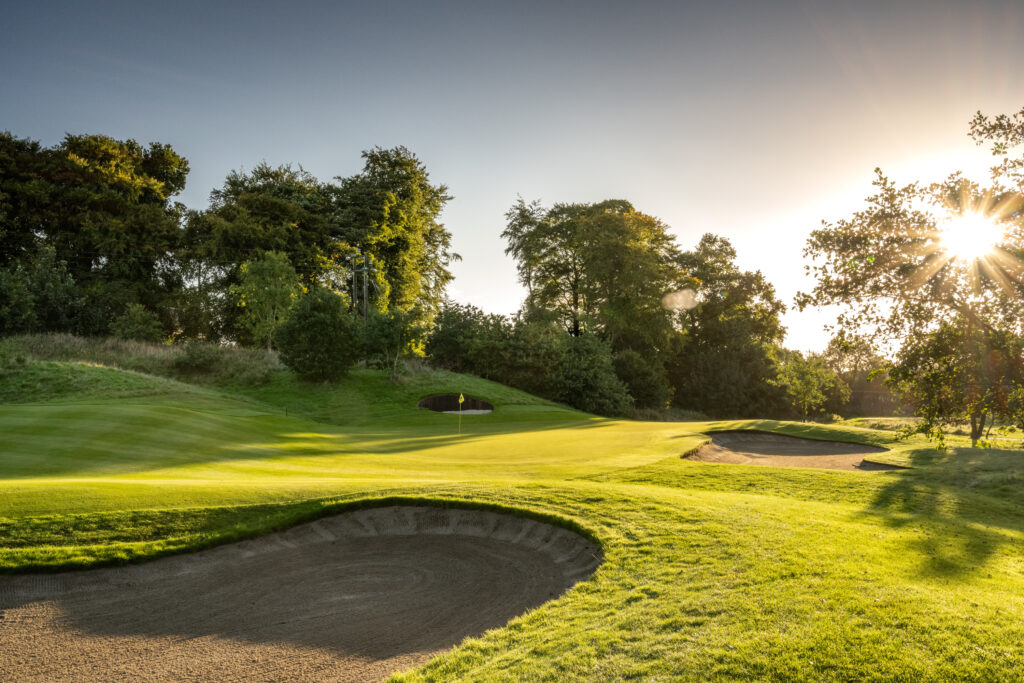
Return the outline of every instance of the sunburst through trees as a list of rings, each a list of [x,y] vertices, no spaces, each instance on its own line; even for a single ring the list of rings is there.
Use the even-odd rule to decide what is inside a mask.
[[[889,381],[917,408],[922,431],[941,437],[943,425],[969,421],[974,444],[995,420],[1024,425],[1024,370],[1017,341],[1024,333],[1024,185],[1019,162],[1006,158],[993,169],[991,186],[983,187],[958,173],[930,186],[914,183],[900,187],[876,168],[875,194],[867,199],[867,208],[833,224],[826,223],[810,237],[804,253],[816,261],[809,269],[818,281],[811,292],[798,295],[798,305],[846,304],[837,324],[842,331],[869,335],[895,352]],[[984,126],[981,114],[972,125],[972,135],[980,144],[992,142],[995,154],[1007,157],[1012,149],[1024,143],[1024,125]],[[996,117],[995,121],[1024,122],[1024,110],[1013,118]]]

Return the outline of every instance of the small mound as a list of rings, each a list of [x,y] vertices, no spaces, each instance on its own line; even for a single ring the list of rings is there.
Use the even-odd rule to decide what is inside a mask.
[[[197,393],[193,388],[175,381],[126,370],[79,362],[30,361],[24,364],[0,369],[0,403],[33,403],[68,399],[115,398],[129,398],[158,395]]]
[[[865,471],[905,469],[897,466],[865,461],[864,457],[883,452],[885,449],[859,444],[808,439],[764,432],[750,431],[720,432],[711,435],[712,442],[703,446],[685,458],[695,461],[785,467],[801,467]]]
[[[420,400],[417,405],[421,408],[425,408],[436,412],[453,413],[460,412],[459,394],[444,394],[426,397]],[[461,405],[461,413],[466,414],[484,414],[492,412],[494,408],[492,404],[481,399],[469,396],[464,396],[464,401]]]
[[[592,573],[602,560],[598,547],[573,531],[513,515],[484,511],[411,506],[396,506],[359,510],[299,526],[270,536],[134,566],[61,574],[0,577],[0,680],[298,680],[379,680],[396,671],[416,666],[465,638],[505,624],[510,619],[557,596]]]

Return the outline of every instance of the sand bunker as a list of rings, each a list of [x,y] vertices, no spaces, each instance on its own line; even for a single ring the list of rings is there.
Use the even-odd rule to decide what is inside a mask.
[[[804,467],[849,470],[881,470],[904,469],[900,467],[865,461],[864,457],[883,452],[884,449],[857,444],[806,439],[754,431],[720,432],[711,435],[712,442],[703,446],[687,458],[695,461],[786,467]]]
[[[601,561],[598,547],[567,529],[507,514],[431,507],[395,506],[344,513],[262,538],[128,567],[58,574],[0,577],[0,681],[98,680],[378,680],[395,671],[418,665],[467,637],[505,624],[508,620],[555,597],[594,571]]]

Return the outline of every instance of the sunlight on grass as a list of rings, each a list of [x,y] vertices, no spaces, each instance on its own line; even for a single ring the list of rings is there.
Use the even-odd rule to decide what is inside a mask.
[[[553,679],[707,679],[844,680],[870,678],[914,680],[1010,679],[1024,667],[1024,462],[1019,451],[971,449],[954,436],[949,453],[938,454],[920,439],[896,441],[893,433],[854,424],[830,426],[757,420],[679,423],[644,423],[593,418],[469,378],[441,374],[437,387],[468,385],[499,408],[456,435],[449,417],[415,409],[416,396],[435,389],[427,376],[396,387],[359,373],[340,390],[286,383],[222,396],[210,389],[183,398],[171,384],[145,400],[73,400],[73,394],[23,405],[0,404],[0,570],[51,569],[136,561],[258,535],[381,496],[408,496],[496,505],[564,518],[593,534],[603,546],[606,561],[594,576],[558,599],[460,646],[399,680],[474,678]],[[901,472],[855,472],[693,463],[680,457],[707,440],[706,431],[750,429],[889,447],[877,460],[914,467]]]

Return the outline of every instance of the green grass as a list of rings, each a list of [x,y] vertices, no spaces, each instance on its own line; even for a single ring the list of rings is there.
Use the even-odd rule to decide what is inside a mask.
[[[135,561],[256,535],[357,505],[401,498],[510,508],[575,526],[601,543],[606,561],[594,576],[561,597],[402,676],[401,680],[503,679],[528,680],[1018,680],[1024,665],[1024,453],[1018,450],[972,449],[954,437],[949,452],[937,453],[921,440],[895,441],[893,433],[851,424],[829,426],[759,421],[670,423],[615,421],[585,415],[476,378],[418,370],[394,385],[378,372],[361,370],[337,386],[298,384],[265,357],[261,381],[237,380],[222,370],[185,383],[169,361],[157,377],[113,370],[161,357],[162,348],[108,351],[105,359],[66,347],[101,348],[103,343],[22,339],[18,343],[28,362],[6,367],[0,385],[0,570],[48,570]],[[679,457],[706,440],[706,432],[740,427],[889,447],[876,460],[911,466],[904,472],[842,472],[697,463]],[[494,414],[464,418],[458,435],[457,418],[414,408],[422,395],[462,391],[494,402]],[[111,366],[67,365],[79,359]]]

